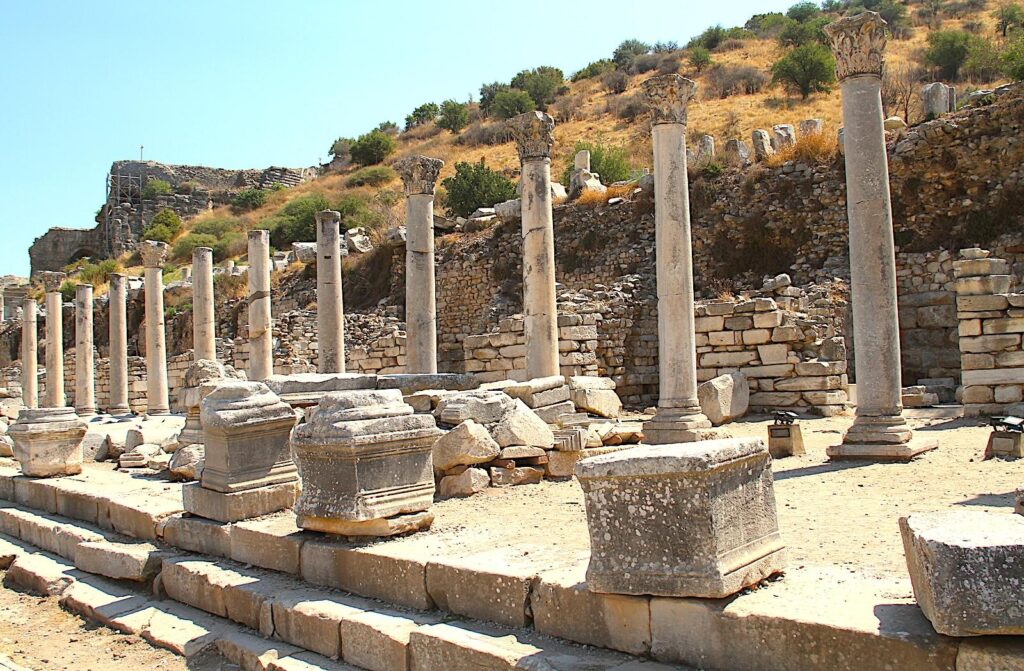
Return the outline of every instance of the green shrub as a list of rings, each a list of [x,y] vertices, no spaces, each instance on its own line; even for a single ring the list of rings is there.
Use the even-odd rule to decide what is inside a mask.
[[[744,28],[752,32],[755,36],[763,38],[775,38],[789,23],[790,19],[783,14],[778,12],[770,12],[756,15],[750,18],[745,24]]]
[[[370,166],[358,170],[348,177],[345,183],[347,187],[370,186],[379,186],[390,181],[396,177],[395,173],[390,167],[384,166]]]
[[[779,41],[782,46],[797,46],[814,43],[827,44],[827,39],[823,29],[831,20],[826,16],[820,16],[814,19],[802,22],[789,19],[779,36]]]
[[[624,93],[627,90],[630,78],[623,70],[612,70],[602,75],[601,79],[602,83],[611,93],[618,94]]]
[[[962,68],[963,73],[973,81],[984,82],[996,79],[1003,68],[1002,55],[1000,51],[992,41],[984,39],[977,39],[972,41]]]
[[[801,23],[816,17],[821,13],[819,7],[816,2],[804,1],[791,6],[786,13],[787,17]]]
[[[273,215],[261,221],[257,227],[270,231],[271,244],[278,249],[285,249],[294,241],[315,241],[316,237],[315,217],[316,213],[330,208],[330,204],[321,193],[310,193],[292,199]]]
[[[444,101],[440,107],[440,115],[437,123],[438,127],[457,133],[468,125],[469,119],[468,105],[450,99]]]
[[[711,54],[709,50],[700,46],[696,46],[688,51],[687,58],[689,65],[695,69],[700,74],[705,68],[711,64],[712,60]]]
[[[511,81],[511,87],[526,92],[538,107],[543,109],[554,100],[559,89],[564,84],[564,74],[560,69],[549,66],[543,66],[530,70],[524,70],[518,73]]]
[[[615,66],[623,68],[629,65],[629,64],[635,56],[648,53],[652,50],[652,46],[649,44],[636,39],[627,39],[621,43],[613,52],[612,60]]]
[[[215,261],[221,261],[225,259],[239,256],[246,252],[247,248],[247,237],[242,231],[227,231],[213,246]]]
[[[110,275],[124,271],[122,265],[115,259],[107,259],[97,263],[86,259],[82,259],[66,268],[67,272],[77,272],[79,280],[83,283],[98,286],[109,282]]]
[[[688,43],[687,48],[691,48],[699,46],[709,50],[713,50],[727,38],[728,34],[726,30],[720,25],[716,25],[708,28],[698,36],[694,38]]]
[[[386,121],[379,123],[376,129],[380,131],[389,135],[396,136],[399,134],[400,130],[398,124],[394,122],[390,121]]]
[[[492,106],[495,98],[498,94],[512,89],[508,84],[500,82],[495,82],[482,85],[480,89],[480,108],[485,114],[489,114],[492,110]]]
[[[725,64],[712,67],[706,78],[708,89],[722,99],[735,95],[748,95],[759,93],[769,81],[769,77],[756,67],[748,65],[732,65]]]
[[[502,119],[509,119],[519,114],[536,109],[536,105],[530,95],[524,91],[512,89],[513,90],[503,91],[496,95],[491,106],[491,109],[494,115]]]
[[[150,200],[154,199],[159,196],[172,194],[173,190],[170,183],[161,179],[148,179],[141,193],[143,199]]]
[[[455,167],[455,175],[446,178],[441,182],[446,191],[445,202],[446,210],[449,216],[468,216],[481,207],[491,207],[498,203],[515,198],[516,187],[509,179],[487,167],[482,160],[478,163],[458,162]]]
[[[570,180],[574,167],[574,159],[577,152],[584,150],[590,151],[590,158],[591,172],[599,174],[602,182],[607,184],[628,179],[633,171],[629,161],[627,149],[623,146],[609,145],[599,142],[577,141],[570,152],[566,156],[566,167],[562,175],[561,182],[568,188]]]
[[[775,63],[772,68],[773,82],[781,84],[787,91],[799,93],[806,100],[812,93],[829,91],[834,80],[835,62],[830,50],[821,44],[813,43],[798,46]]]
[[[143,231],[143,238],[168,243],[172,242],[180,233],[183,227],[180,217],[172,210],[168,208],[164,208],[157,212],[148,225]]]
[[[172,258],[178,261],[187,261],[192,258],[193,253],[196,248],[203,247],[208,247],[214,250],[220,241],[216,236],[205,234],[199,234],[193,232],[181,237],[173,245],[172,250]]]
[[[1003,2],[993,14],[997,20],[997,30],[1000,31],[1003,37],[1007,37],[1009,31],[1014,28],[1024,25],[1024,9],[1018,4],[1014,2]]]
[[[1010,77],[1016,80],[1024,79],[1024,35],[1019,35],[1009,43],[1000,58],[1002,70],[1006,76]]]
[[[334,208],[341,213],[341,225],[345,230],[362,226],[368,229],[378,229],[384,222],[384,217],[378,212],[371,209],[366,198],[355,195],[350,195],[342,198]]]
[[[603,59],[598,61],[592,62],[572,75],[571,81],[576,82],[596,77],[604,73],[614,69],[615,65],[610,59]]]
[[[439,113],[439,108],[437,104],[431,102],[420,105],[414,111],[408,115],[405,120],[405,126],[406,130],[435,120]]]
[[[65,279],[59,288],[59,292],[61,293],[63,302],[67,303],[75,301],[77,283],[69,279]]]
[[[960,70],[966,61],[971,45],[977,38],[965,32],[953,30],[931,32],[927,38],[927,46],[924,53],[924,60],[927,65],[937,68],[941,78],[949,80],[957,80]]]
[[[268,194],[268,192],[258,188],[250,188],[239,192],[232,197],[231,202],[231,207],[237,211],[249,211],[260,208],[265,204]]]
[[[350,151],[353,162],[365,166],[381,163],[389,155],[396,150],[396,140],[386,133],[376,129],[359,137],[351,147]]]
[[[211,235],[218,238],[222,237],[228,232],[240,230],[243,226],[242,220],[232,217],[216,216],[195,223],[191,228],[191,233]]]

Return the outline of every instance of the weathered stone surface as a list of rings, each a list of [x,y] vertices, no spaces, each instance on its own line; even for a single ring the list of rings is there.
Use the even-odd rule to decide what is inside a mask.
[[[481,492],[490,485],[490,476],[486,470],[479,468],[469,468],[457,475],[444,476],[441,480],[439,486],[439,494],[442,498],[465,497]]]
[[[81,473],[83,459],[82,442],[87,430],[86,422],[80,420],[72,408],[40,408],[22,410],[17,421],[8,428],[8,436],[14,441],[13,452],[20,464],[24,475],[31,477],[48,477]]]
[[[544,476],[544,470],[539,468],[529,467],[501,468],[493,467],[490,470],[491,485],[497,487],[503,487],[538,483],[542,481]]]
[[[514,407],[516,400],[501,391],[480,390],[458,393],[441,399],[435,414],[441,422],[451,425],[456,425],[466,420],[471,419],[482,424],[492,424],[499,421],[502,417]]]
[[[199,517],[179,515],[170,516],[162,525],[162,536],[166,543],[174,547],[193,552],[220,557],[230,557],[231,552],[230,541],[230,525]]]
[[[622,408],[621,400],[613,389],[581,388],[576,388],[570,390],[570,398],[577,409],[605,418],[616,418],[621,414]]]
[[[698,385],[698,398],[702,411],[715,426],[719,426],[745,415],[749,406],[750,398],[749,387],[746,376],[741,372],[735,372],[727,375],[723,375]]]
[[[178,449],[172,456],[168,466],[171,474],[178,479],[190,481],[197,480],[201,477],[205,459],[205,446],[201,444],[191,444]]]
[[[149,581],[160,571],[161,555],[155,546],[147,543],[128,544],[103,541],[80,543],[76,550],[74,559],[75,565],[80,570],[114,579],[141,582]]]
[[[191,514],[226,523],[231,523],[265,515],[292,507],[298,495],[298,482],[292,481],[234,492],[220,492],[202,487],[199,482],[187,483],[182,489],[182,498],[184,509]]]
[[[497,457],[501,449],[485,427],[470,419],[463,422],[437,439],[432,448],[434,470],[445,471],[455,466],[485,463]]]
[[[525,445],[549,449],[554,443],[554,436],[549,426],[520,400],[516,399],[509,411],[503,414],[491,430],[492,436],[501,448],[516,445]]]
[[[1024,633],[1024,567],[1020,560],[1024,547],[1024,518],[1018,515],[995,514],[976,511],[957,510],[912,515],[900,519],[900,526],[915,596],[923,611],[938,632],[951,636],[969,636]]]
[[[587,572],[588,587],[596,592],[718,598],[728,596],[782,570],[783,546],[778,529],[769,453],[759,438],[737,438],[688,444],[649,446],[586,459],[577,466],[577,475],[584,491],[591,542],[591,562]],[[740,537],[731,530],[745,529]]]

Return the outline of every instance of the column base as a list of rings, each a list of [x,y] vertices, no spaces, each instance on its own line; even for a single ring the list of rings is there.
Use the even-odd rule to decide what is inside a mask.
[[[129,407],[125,406],[126,407],[111,407],[106,410],[106,414],[114,417],[125,416],[133,414]]]
[[[75,408],[76,414],[80,417],[92,417],[98,414],[97,410],[94,406],[93,408]]]
[[[643,423],[644,443],[652,445],[685,443],[729,437],[728,432],[713,427],[710,421],[702,412],[675,408],[659,408],[655,416],[650,420]]]
[[[195,516],[227,523],[231,523],[266,515],[293,507],[298,494],[298,483],[294,481],[285,483],[229,493],[220,492],[204,488],[197,482],[187,484],[182,488],[183,506],[185,511]]]
[[[298,514],[296,522],[298,527],[307,530],[317,531],[330,534],[351,537],[385,537],[427,530],[431,527],[434,517],[433,513],[426,511],[408,514],[404,514],[388,518],[381,518],[363,521],[354,521],[337,518],[328,518]]]
[[[826,452],[829,459],[863,459],[887,461],[908,461],[923,453],[938,448],[938,438],[927,436],[915,436],[901,415],[888,415],[886,416],[858,416],[846,434],[841,444],[828,447]]]

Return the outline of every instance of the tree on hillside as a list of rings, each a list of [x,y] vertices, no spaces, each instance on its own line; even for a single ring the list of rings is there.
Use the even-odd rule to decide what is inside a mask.
[[[509,119],[519,114],[536,109],[536,105],[528,93],[515,89],[500,92],[496,95],[491,106],[492,113],[500,119]]]
[[[480,89],[480,109],[486,114],[490,114],[494,99],[499,93],[512,89],[508,84],[500,82],[495,82],[482,85]]]
[[[927,39],[927,45],[924,55],[924,60],[927,65],[937,68],[941,78],[948,80],[956,80],[962,67],[966,61],[973,37],[965,32],[953,30],[931,32]]]
[[[480,207],[491,207],[498,203],[515,198],[515,186],[509,179],[487,167],[482,160],[478,163],[458,162],[455,167],[455,174],[441,181],[446,192],[445,205],[448,216],[458,216],[467,217]]]
[[[414,109],[405,119],[405,126],[406,130],[435,120],[439,113],[439,108],[437,104],[430,102],[421,105]]]
[[[820,11],[819,6],[814,2],[808,1],[804,1],[791,6],[786,13],[787,17],[801,23],[806,21],[819,15]]]
[[[829,49],[821,44],[813,43],[798,46],[775,63],[772,68],[773,82],[781,84],[786,90],[799,93],[803,99],[807,99],[812,93],[829,91],[834,80],[835,61]]]
[[[687,58],[689,65],[695,69],[699,75],[705,68],[711,64],[712,60],[710,51],[699,45],[688,50]]]
[[[351,138],[337,138],[332,144],[329,150],[329,155],[338,160],[344,162],[351,160],[350,149],[355,140]]]
[[[440,107],[440,115],[437,122],[438,127],[457,133],[467,126],[469,120],[468,105],[450,99],[443,102]]]
[[[396,149],[397,143],[393,137],[375,128],[370,132],[359,137],[351,147],[350,151],[353,161],[363,166],[376,164],[381,162]]]
[[[823,29],[831,20],[825,16],[819,16],[816,18],[802,22],[789,19],[779,36],[779,42],[784,46],[798,46],[815,42],[825,44],[827,40]]]
[[[651,45],[636,39],[627,39],[621,43],[613,52],[612,60],[617,67],[623,68],[629,65],[630,61],[636,56],[649,53],[652,49]]]
[[[549,66],[543,66],[530,70],[524,70],[517,74],[511,81],[511,87],[527,92],[538,107],[543,109],[554,100],[558,91],[564,83],[564,74],[560,69]]]
[[[390,135],[398,135],[399,129],[397,123],[390,121],[384,121],[377,126],[377,130],[379,130]]]
[[[1004,38],[1007,37],[1009,31],[1014,28],[1024,25],[1024,9],[1018,4],[1014,2],[1005,2],[993,13],[997,21],[997,30],[999,30]]]

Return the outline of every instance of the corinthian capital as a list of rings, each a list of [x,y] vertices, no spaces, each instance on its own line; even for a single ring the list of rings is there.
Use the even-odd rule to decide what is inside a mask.
[[[419,155],[412,155],[399,160],[393,166],[402,178],[406,195],[425,194],[430,195],[434,193],[437,179],[440,171],[444,164],[442,160]]]
[[[549,158],[553,142],[554,120],[548,115],[539,111],[532,111],[515,116],[508,121],[508,127],[517,145],[518,152],[521,162],[531,159],[544,158]]]
[[[67,277],[65,273],[59,272],[45,271],[40,273],[40,277],[42,281],[45,292],[50,293],[59,291],[61,286]]]
[[[687,121],[687,108],[697,89],[696,83],[677,74],[670,74],[652,77],[642,83],[645,98],[652,115],[652,125],[672,123],[685,125]]]
[[[851,76],[862,75],[873,75],[881,77],[884,63],[884,51],[886,44],[885,28],[886,23],[877,12],[867,11],[855,16],[845,17],[824,27],[824,31],[829,39],[836,62],[836,76],[841,81]]]
[[[150,240],[145,240],[139,244],[139,252],[145,268],[158,268],[162,267],[167,257],[169,248],[167,244],[162,242]]]

